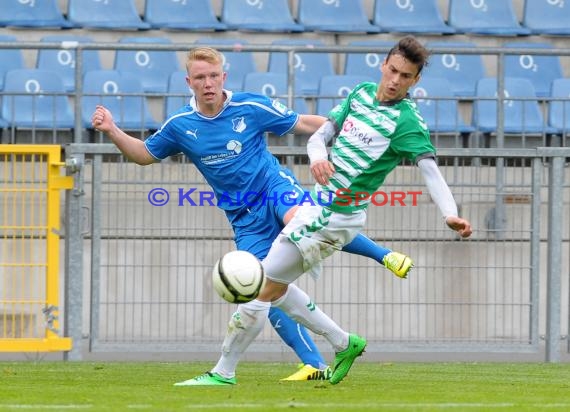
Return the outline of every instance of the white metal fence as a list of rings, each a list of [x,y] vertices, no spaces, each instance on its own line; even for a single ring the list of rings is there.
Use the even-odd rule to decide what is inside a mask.
[[[323,276],[317,283],[305,277],[298,282],[326,312],[345,327],[365,335],[369,341],[368,352],[489,352],[536,353],[545,348],[547,360],[559,361],[561,337],[567,333],[568,303],[568,223],[560,224],[568,212],[568,190],[562,183],[568,172],[564,162],[569,150],[544,148],[535,150],[449,149],[440,151],[440,165],[464,216],[473,221],[474,233],[470,240],[460,240],[445,227],[429,197],[415,165],[400,165],[386,183],[383,191],[421,191],[416,205],[371,207],[365,233],[378,242],[411,255],[417,264],[408,280],[399,280],[373,261],[342,252],[327,261]],[[68,314],[67,331],[78,340],[87,333],[91,352],[157,352],[182,351],[197,358],[205,351],[213,352],[221,344],[229,317],[235,307],[222,301],[212,289],[209,270],[220,255],[233,248],[232,234],[223,214],[213,206],[178,202],[178,192],[210,190],[193,166],[178,158],[143,168],[123,161],[113,145],[70,144],[66,149],[68,160],[81,165],[75,175],[76,187],[68,196],[67,261]],[[268,326],[251,351],[260,354],[286,350]],[[162,207],[153,206],[148,199],[149,192],[159,187],[170,194],[170,202]],[[295,172],[304,184],[310,184],[307,165],[296,165]],[[72,359],[82,357],[79,345],[68,355]],[[90,290],[90,298],[82,302],[84,288]]]

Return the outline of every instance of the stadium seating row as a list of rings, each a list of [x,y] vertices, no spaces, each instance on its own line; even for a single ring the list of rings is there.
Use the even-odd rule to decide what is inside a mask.
[[[377,81],[380,75],[380,65],[387,51],[394,43],[387,41],[353,41],[347,45],[379,51],[375,52],[347,52],[342,73],[336,73],[333,64],[333,56],[328,53],[298,51],[295,55],[295,93],[302,95],[316,95],[321,77],[340,74],[364,77]],[[167,81],[170,74],[184,69],[175,51],[153,50],[145,45],[173,44],[168,38],[154,37],[129,36],[120,38],[121,43],[141,43],[140,50],[116,50],[113,69],[123,73],[131,73],[141,81],[145,93],[164,93],[167,89]],[[478,80],[491,76],[486,71],[481,54],[467,53],[478,48],[472,42],[450,42],[436,41],[425,43],[429,50],[434,50],[424,74],[433,77],[443,77],[451,82],[455,96],[468,99],[475,95],[475,87]],[[565,77],[560,56],[555,54],[505,54],[503,68],[505,76],[530,79],[538,97],[545,97],[551,95],[550,88],[552,80]],[[63,46],[59,49],[48,48],[39,50],[35,68],[57,71],[63,78],[65,90],[71,92],[75,90],[75,51],[67,46],[74,42],[85,43],[92,41],[90,37],[70,35],[50,35],[42,38],[43,42],[59,43]],[[199,38],[195,44],[235,46],[236,51],[224,51],[224,68],[228,75],[226,87],[234,91],[248,90],[244,84],[245,75],[258,72],[253,53],[239,50],[240,46],[249,44],[244,40],[213,38]],[[25,68],[22,51],[18,49],[1,49],[2,42],[17,42],[16,37],[0,34],[0,90],[3,82],[4,73],[9,70]],[[287,53],[271,52],[266,70],[260,70],[275,73],[287,73]],[[83,75],[88,71],[101,70],[103,66],[97,50],[85,50],[83,56]],[[543,51],[554,50],[550,43],[505,42],[502,47]],[[274,45],[298,46],[305,48],[324,46],[321,40],[297,39],[273,41]],[[457,50],[457,53],[438,53],[437,49]]]
[[[74,119],[63,81],[57,72],[40,69],[19,69],[8,71],[5,77],[0,116],[0,128],[46,129],[73,129]],[[477,82],[473,104],[471,124],[464,124],[458,108],[458,100],[449,81],[444,78],[425,75],[411,90],[422,114],[433,133],[468,134],[475,131],[492,134],[497,130],[497,97],[498,83],[496,78],[483,78]],[[555,79],[552,83],[552,93],[547,100],[548,117],[545,122],[541,105],[531,82],[525,78],[505,77],[503,105],[505,123],[505,133],[528,135],[570,135],[570,78]],[[141,82],[135,77],[113,70],[93,70],[85,73],[83,81],[84,86],[81,98],[82,127],[90,129],[90,117],[96,104],[104,104],[112,111],[119,126],[127,130],[155,130],[160,126],[150,113]],[[333,106],[342,100],[354,86],[363,81],[375,81],[365,76],[341,75],[322,76],[316,95],[316,113],[326,115]],[[244,80],[247,90],[279,98],[293,106],[298,111],[304,113],[308,112],[304,98],[298,97],[291,102],[287,101],[287,77],[285,73],[258,72],[248,74]],[[166,96],[164,100],[164,113],[171,113],[187,102],[191,93],[186,84],[184,71],[176,71],[169,76]]]
[[[298,0],[297,13],[293,12],[288,0],[223,0],[220,19],[213,12],[211,0],[145,0],[144,15],[138,14],[134,0],[67,0],[67,9],[65,13],[59,9],[57,0],[26,1],[16,0],[0,0],[0,26],[57,28],[118,29],[146,30],[151,29],[204,31],[220,31],[229,30],[275,32],[307,32],[314,31],[344,33],[371,33],[390,32],[446,34],[465,33],[500,36],[526,35],[535,34],[570,35],[570,5],[563,1],[541,0],[524,0],[524,10],[522,22],[518,21],[511,0],[449,0],[446,22],[436,0],[374,0],[371,22],[361,0]]]

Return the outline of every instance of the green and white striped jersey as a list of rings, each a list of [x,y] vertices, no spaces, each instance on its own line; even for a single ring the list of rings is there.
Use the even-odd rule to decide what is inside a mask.
[[[376,100],[377,83],[367,82],[359,85],[344,100],[329,113],[329,118],[335,122],[339,132],[331,151],[331,159],[335,167],[335,172],[326,186],[316,184],[313,194],[321,204],[327,204],[329,209],[343,214],[367,208],[371,200],[364,198],[366,193],[371,195],[379,189],[388,174],[404,159],[416,162],[425,156],[435,156],[435,149],[431,143],[429,131],[414,102],[408,97],[391,104],[382,104]]]

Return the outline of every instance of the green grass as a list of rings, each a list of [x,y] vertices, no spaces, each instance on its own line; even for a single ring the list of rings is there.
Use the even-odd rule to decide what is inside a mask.
[[[517,363],[369,363],[360,361],[355,364],[348,377],[338,385],[333,386],[326,382],[280,382],[279,379],[293,372],[294,366],[288,364],[243,362],[238,368],[238,385],[231,387],[173,387],[174,382],[187,379],[208,370],[214,363],[102,362],[0,362],[0,411],[50,410],[123,411],[281,411],[285,410],[334,411],[570,411],[570,364]]]

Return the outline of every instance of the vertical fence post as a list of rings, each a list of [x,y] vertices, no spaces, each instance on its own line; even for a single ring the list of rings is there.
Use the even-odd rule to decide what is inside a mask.
[[[546,345],[545,360],[548,362],[560,362],[561,315],[561,256],[562,234],[563,206],[563,189],[564,157],[559,155],[551,158],[549,174],[548,228],[547,275],[546,314]]]
[[[541,158],[537,157],[532,159],[532,194],[531,217],[531,247],[530,251],[531,273],[530,302],[531,300],[530,315],[530,336],[532,345],[538,347],[540,336],[539,326],[540,288],[540,251],[541,235],[540,231],[541,223],[541,189],[543,165]]]
[[[73,189],[66,192],[66,205],[65,212],[66,218],[65,255],[65,311],[64,324],[66,335],[73,339],[73,348],[64,354],[64,360],[77,361],[82,360],[82,327],[83,305],[83,251],[82,218],[83,174],[82,166],[84,162],[84,155],[65,152],[67,157],[66,163],[73,163],[77,166],[75,172]]]
[[[73,142],[76,143],[81,143],[83,130],[82,119],[82,110],[83,80],[83,59],[85,51],[78,44],[75,48],[75,60],[76,64],[75,69],[75,85],[76,89],[74,99],[74,119]]]
[[[92,200],[91,221],[91,259],[90,282],[90,294],[89,311],[90,315],[89,334],[89,350],[91,351],[93,344],[98,340],[100,320],[100,298],[101,284],[100,280],[101,262],[101,230],[102,224],[101,219],[102,209],[102,190],[103,160],[101,154],[95,154],[93,158],[92,171],[92,192],[91,196]]]

